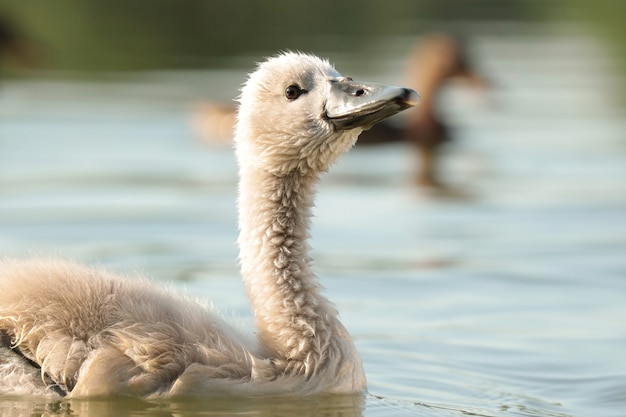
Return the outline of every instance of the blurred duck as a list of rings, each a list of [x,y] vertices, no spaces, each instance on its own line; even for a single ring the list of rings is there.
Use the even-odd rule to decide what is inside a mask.
[[[450,129],[438,114],[435,103],[440,89],[451,79],[459,79],[481,88],[486,86],[484,79],[477,75],[469,64],[462,44],[453,37],[443,34],[433,34],[422,39],[409,54],[407,67],[406,84],[420,92],[422,98],[420,105],[407,114],[406,124],[400,126],[388,122],[377,125],[362,134],[359,139],[359,145],[398,141],[409,141],[415,145],[419,159],[415,180],[418,185],[429,187],[438,187],[442,186],[438,171],[439,147],[451,139]]]
[[[451,35],[437,33],[428,35],[419,40],[408,56],[406,79],[406,85],[421,93],[421,105],[406,113],[403,123],[384,121],[363,132],[359,137],[358,146],[404,141],[408,141],[414,145],[418,155],[418,161],[415,181],[418,185],[428,188],[443,188],[439,172],[440,147],[451,139],[450,129],[437,112],[435,102],[442,87],[452,79],[458,79],[480,88],[486,87],[486,81],[475,72],[468,61],[463,44]],[[236,119],[235,106],[206,102],[199,105],[193,117],[194,128],[204,138],[215,143],[231,143]]]
[[[233,138],[236,121],[236,109],[235,105],[220,104],[212,102],[202,102],[197,104],[195,110],[192,114],[192,125],[194,129],[200,136],[208,141],[219,144],[231,144]]]
[[[6,58],[12,62],[24,67],[33,67],[40,63],[42,56],[42,52],[38,45],[33,42],[33,40],[24,35],[15,23],[13,19],[6,15],[0,13],[0,58]]]

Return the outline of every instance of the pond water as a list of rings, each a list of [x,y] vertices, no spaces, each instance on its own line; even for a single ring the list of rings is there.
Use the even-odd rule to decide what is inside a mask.
[[[134,400],[70,401],[4,397],[0,402],[1,416],[59,415],[126,416],[292,415],[297,416],[622,416],[626,403],[626,121],[623,111],[611,104],[612,75],[586,39],[556,38],[548,40],[482,38],[478,48],[484,64],[503,84],[486,103],[464,89],[450,89],[442,99],[446,114],[458,128],[457,141],[445,151],[445,179],[461,192],[449,197],[428,196],[410,184],[416,159],[407,144],[358,147],[344,157],[320,184],[312,235],[316,270],[362,355],[368,378],[368,392],[365,396],[282,399],[158,402]],[[131,274],[141,273],[207,300],[249,329],[253,318],[238,275],[236,239],[236,165],[231,148],[202,142],[189,126],[194,100],[204,97],[231,99],[250,66],[224,71],[154,73],[116,76],[105,82],[45,80],[5,82],[0,94],[0,252],[4,255],[60,255]],[[338,69],[360,78],[400,83],[397,71],[403,56],[393,55],[387,68],[358,73],[358,66],[335,58]]]

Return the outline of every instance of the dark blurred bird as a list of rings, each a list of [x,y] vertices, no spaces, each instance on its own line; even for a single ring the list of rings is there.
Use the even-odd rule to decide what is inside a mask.
[[[7,15],[0,13],[0,59],[3,60],[6,58],[18,64],[23,67],[31,67],[36,65],[41,58],[42,52],[29,37],[28,38],[11,17]]]
[[[435,102],[442,87],[451,79],[461,79],[479,87],[487,86],[485,80],[475,72],[469,62],[464,45],[457,38],[444,34],[431,34],[418,41],[408,57],[406,80],[406,84],[421,93],[421,104],[406,114],[405,124],[400,125],[387,121],[374,126],[359,137],[359,144],[363,145],[403,141],[410,141],[415,147],[419,158],[415,180],[417,184],[429,187],[438,187],[442,185],[439,172],[439,152],[441,145],[451,140],[451,129],[438,113]]]

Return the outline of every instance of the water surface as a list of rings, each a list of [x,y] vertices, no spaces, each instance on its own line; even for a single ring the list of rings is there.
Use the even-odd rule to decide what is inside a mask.
[[[0,403],[1,415],[180,416],[234,415],[355,416],[621,416],[626,405],[626,124],[623,111],[610,106],[610,89],[587,79],[591,63],[585,59],[585,41],[578,49],[559,37],[540,44],[524,39],[483,39],[481,45],[487,66],[501,77],[506,89],[493,92],[496,101],[507,104],[494,110],[464,90],[453,90],[443,99],[450,118],[460,127],[457,142],[446,151],[446,179],[461,191],[456,197],[435,198],[418,191],[410,182],[414,161],[411,149],[403,144],[354,149],[322,181],[316,206],[312,241],[316,269],[363,356],[370,392],[364,396],[293,399],[192,400],[177,402],[146,402],[138,400],[70,401],[4,397]],[[236,166],[232,149],[203,143],[191,130],[189,121],[193,101],[214,91],[219,98],[233,97],[247,67],[229,71],[138,74],[106,82],[18,81],[4,84],[0,101],[0,252],[4,255],[58,255],[175,284],[176,290],[192,292],[250,329],[253,318],[237,271]],[[545,58],[557,52],[574,63],[566,80],[544,60],[511,61],[516,49],[530,50]],[[387,72],[367,75],[385,81],[396,78],[397,56]],[[594,71],[606,71],[598,61]]]

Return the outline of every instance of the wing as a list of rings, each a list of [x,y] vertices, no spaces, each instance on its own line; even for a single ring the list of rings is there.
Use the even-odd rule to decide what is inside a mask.
[[[110,273],[63,261],[0,261],[0,331],[3,335],[3,351],[11,356],[12,369],[31,375],[37,374],[44,385],[59,394],[67,393],[75,397],[117,395],[145,395],[167,393],[173,383],[192,365],[202,365],[207,371],[204,378],[230,378],[239,380],[249,378],[252,372],[249,349],[245,340],[205,307],[190,299],[176,295],[143,279],[126,279]],[[0,389],[19,390],[19,386],[7,387],[3,380]]]

